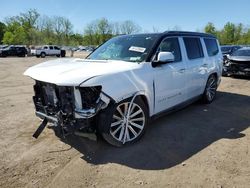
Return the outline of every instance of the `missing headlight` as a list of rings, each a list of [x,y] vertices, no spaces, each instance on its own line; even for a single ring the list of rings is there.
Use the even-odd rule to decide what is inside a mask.
[[[78,88],[80,92],[82,101],[82,107],[83,109],[87,109],[96,107],[96,105],[98,101],[97,100],[99,99],[102,87],[100,86],[96,86],[94,87],[80,87]]]

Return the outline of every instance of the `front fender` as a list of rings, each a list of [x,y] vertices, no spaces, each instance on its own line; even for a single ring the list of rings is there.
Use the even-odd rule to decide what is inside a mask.
[[[153,107],[152,109],[153,103],[153,82],[151,78],[146,74],[135,73],[134,71],[126,71],[126,72],[111,74],[97,76],[83,82],[80,86],[81,87],[88,87],[100,85],[102,86],[102,91],[113,99],[116,103],[120,102],[120,101],[133,96],[134,94],[139,92],[139,94],[145,96],[147,100],[149,108],[150,115],[152,115],[153,111]]]

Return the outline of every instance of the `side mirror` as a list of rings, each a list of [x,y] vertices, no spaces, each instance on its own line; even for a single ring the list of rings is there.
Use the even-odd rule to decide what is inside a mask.
[[[169,52],[159,52],[157,56],[157,60],[152,62],[152,67],[156,67],[160,65],[168,63],[173,62],[175,58],[174,57],[173,53]]]

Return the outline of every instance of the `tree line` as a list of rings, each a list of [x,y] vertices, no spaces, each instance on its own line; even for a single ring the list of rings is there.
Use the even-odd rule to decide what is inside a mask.
[[[243,44],[241,45],[248,44],[249,46],[250,42],[250,28],[243,25],[242,23],[236,24],[229,22],[226,23],[222,29],[216,29],[216,28],[213,23],[209,22],[205,27],[204,30],[207,34],[208,33],[215,35],[219,40],[220,44],[224,45],[237,44]]]
[[[64,17],[60,16],[52,16],[40,15],[35,9],[31,9],[24,13],[20,13],[18,16],[5,17],[4,22],[0,22],[0,44],[10,44],[33,45],[52,44],[72,46],[83,45],[100,45],[100,44],[114,36],[122,34],[130,34],[140,32],[141,28],[137,24],[132,21],[128,20],[121,22],[111,22],[105,18],[98,19],[91,22],[85,27],[83,34],[75,33],[73,31],[73,25],[70,20]]]
[[[122,34],[130,34],[142,32],[142,28],[137,24],[130,20],[119,22],[112,22],[105,18],[98,19],[91,22],[86,25],[83,31],[83,34],[73,32],[73,25],[69,19],[61,16],[50,16],[42,15],[34,9],[31,9],[26,12],[20,14],[16,16],[6,17],[3,22],[0,22],[0,44],[9,44],[32,45],[52,44],[72,46],[85,45],[99,45],[114,36]],[[230,22],[226,23],[222,29],[218,29],[210,22],[204,27],[203,31],[217,36],[221,44],[250,44],[250,28],[243,25],[242,23],[236,24]],[[177,30],[182,30],[179,26]],[[155,31],[154,26],[153,29]]]

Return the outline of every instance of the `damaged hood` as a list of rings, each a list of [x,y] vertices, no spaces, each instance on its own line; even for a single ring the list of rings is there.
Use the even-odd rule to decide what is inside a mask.
[[[24,75],[28,76],[36,80],[51,83],[58,85],[71,86],[77,86],[86,80],[99,76],[109,74],[122,72],[134,69],[138,67],[138,64],[136,63],[122,61],[110,60],[96,60],[78,59],[66,58],[64,59],[58,59],[45,62],[34,66],[27,69],[24,73]]]
[[[235,61],[250,61],[250,56],[229,56],[229,59]]]

